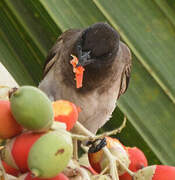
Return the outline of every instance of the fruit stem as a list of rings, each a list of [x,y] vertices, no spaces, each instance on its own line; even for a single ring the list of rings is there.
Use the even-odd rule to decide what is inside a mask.
[[[78,148],[77,139],[73,139],[73,159],[77,161],[78,161]]]
[[[72,138],[75,138],[81,141],[90,140],[88,141],[93,141],[97,139],[101,139],[107,136],[114,135],[121,132],[126,125],[127,120],[126,117],[127,116],[125,116],[121,126],[118,128],[108,132],[106,132],[102,134],[96,135],[96,136],[89,131],[89,133],[87,129],[78,122],[77,121],[77,125],[75,124],[76,131],[77,129],[79,133],[82,133],[80,134],[72,134]],[[84,135],[81,135],[82,134]]]
[[[19,93],[15,93],[18,89],[19,88],[15,87],[11,89],[10,89],[8,93],[9,98],[10,100],[10,98],[14,93],[15,95]]]
[[[109,166],[106,166],[100,173],[99,175],[103,175],[109,170]]]
[[[88,153],[88,150],[89,148],[81,143],[81,145],[80,145],[82,149],[85,153]]]
[[[51,128],[53,130],[58,130],[62,129],[66,130],[66,124],[64,123],[59,122],[55,121],[53,121]]]
[[[111,131],[103,133],[103,134],[96,135],[95,139],[96,138],[97,139],[101,139],[107,136],[113,135],[117,135],[116,134],[121,132],[123,129],[124,128],[125,128],[127,120],[126,116],[124,116],[124,119],[120,127]]]
[[[77,169],[79,170],[79,172],[84,180],[90,180],[90,178],[87,172],[87,171],[82,168]]]
[[[89,140],[93,141],[95,139],[93,137],[87,136],[76,134],[71,133],[72,138],[75,139],[82,141]]]
[[[111,131],[110,132],[99,135],[96,136],[83,126],[82,124],[77,121],[74,127],[75,127],[75,130],[84,135],[77,135],[73,134],[72,136],[77,138],[79,140],[95,140],[107,135],[112,135],[114,133],[121,132],[121,130],[125,127],[126,123],[126,117],[124,117],[124,120],[122,124],[118,129]],[[125,170],[132,176],[134,176],[134,173],[127,168],[119,159],[112,155],[108,148],[106,146],[102,148],[104,152],[108,158],[110,165],[109,163],[110,169],[110,175],[111,175],[113,180],[119,180],[119,179],[116,166],[116,162],[117,160]]]
[[[130,170],[125,166],[121,160],[114,156],[112,157],[122,166],[124,170],[128,172],[128,175],[129,173],[131,177],[132,175],[132,177],[136,174]]]
[[[116,160],[106,146],[102,148],[107,157],[108,157],[110,165],[110,174],[112,178],[112,180],[119,180],[118,173],[116,166]],[[76,126],[74,126],[77,131],[82,133],[84,135],[90,136],[90,138],[95,138],[95,135],[92,133],[77,121],[75,125]]]
[[[31,169],[31,175],[33,178],[41,176],[40,175],[40,171],[37,169]]]
[[[86,137],[87,138],[86,136],[89,136],[90,139],[92,136],[92,139],[95,135],[92,133],[81,124],[81,123],[77,121],[74,126],[74,131],[80,133]]]
[[[106,146],[102,148],[104,152],[108,158],[109,162],[110,173],[112,180],[119,180],[118,172],[116,166],[116,160],[107,147]]]

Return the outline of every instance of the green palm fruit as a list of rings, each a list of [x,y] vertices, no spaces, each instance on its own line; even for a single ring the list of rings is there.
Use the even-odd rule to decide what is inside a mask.
[[[73,148],[71,135],[65,130],[61,129],[58,131],[49,132],[38,139],[32,147],[29,153],[28,160],[28,166],[32,173],[34,177],[47,178],[51,178],[55,176],[64,170],[68,164],[72,156]]]
[[[37,88],[36,87],[28,86],[23,86],[16,89],[10,95],[10,101],[12,113],[17,122],[25,128],[29,130],[42,131],[48,130],[52,124],[54,117],[54,115],[51,101],[49,99],[46,94]]]

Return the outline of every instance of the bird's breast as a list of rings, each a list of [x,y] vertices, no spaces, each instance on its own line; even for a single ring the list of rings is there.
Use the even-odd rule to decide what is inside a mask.
[[[99,93],[98,89],[95,90],[90,93],[86,94],[81,94],[77,93],[77,91],[70,88],[64,87],[62,86],[61,91],[59,88],[59,92],[56,95],[55,99],[63,99],[68,100],[74,103],[78,107],[82,110],[80,111],[79,116],[79,122],[83,124],[89,130],[94,133],[109,120],[114,109],[115,109],[117,96],[118,92],[116,90],[115,86],[112,87],[106,91],[102,93]]]

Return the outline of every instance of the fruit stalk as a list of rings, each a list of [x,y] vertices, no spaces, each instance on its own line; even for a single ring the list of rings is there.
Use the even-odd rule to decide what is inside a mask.
[[[108,157],[110,165],[109,163],[110,171],[110,173],[113,180],[119,180],[119,178],[117,170],[115,163],[116,164],[115,160],[116,162],[116,159],[111,153],[107,147],[103,147],[103,150],[107,157]]]
[[[106,146],[102,148],[104,149],[103,150],[109,160],[110,164],[109,163],[110,168],[109,166],[110,170],[110,174],[112,178],[112,180],[119,180],[119,178],[117,170],[115,160],[116,162],[116,158],[113,157],[113,156]],[[84,135],[90,136],[89,137],[90,140],[96,137],[95,136],[95,135],[88,130],[78,122],[77,121],[74,127],[79,131],[77,132],[81,132]],[[128,172],[128,169],[127,170]]]
[[[76,138],[72,140],[73,142],[73,159],[78,160],[78,143]]]
[[[97,139],[103,139],[104,137],[114,135],[121,132],[124,127],[125,127],[127,119],[125,118],[127,117],[124,117],[124,121],[123,121],[121,126],[118,128],[108,132],[102,133],[104,134],[94,135],[95,134],[91,135],[93,134],[89,131],[88,133],[87,130],[88,129],[84,128],[79,122],[77,126],[75,124],[76,131],[78,128],[78,132],[82,133],[80,134],[73,134],[73,133],[71,134],[72,138],[77,139],[81,141],[89,140],[90,141],[95,141]],[[90,132],[92,134],[87,134]],[[85,135],[82,135],[83,134]]]
[[[116,134],[121,132],[126,125],[127,119],[125,115],[124,118],[124,119],[120,127],[111,131],[100,134],[95,136],[96,139],[101,139],[107,136],[116,135]]]

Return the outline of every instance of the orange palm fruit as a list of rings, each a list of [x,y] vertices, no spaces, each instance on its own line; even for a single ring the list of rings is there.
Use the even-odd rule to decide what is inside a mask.
[[[88,170],[91,174],[96,175],[98,174],[91,166],[89,162],[88,155],[86,152],[85,154],[84,154],[80,157],[78,163],[79,161],[80,166]]]
[[[8,100],[0,100],[0,138],[5,139],[10,138],[17,135],[18,134],[22,132],[22,128],[16,121],[13,116],[11,112],[10,103]]]
[[[71,130],[78,119],[78,110],[75,104],[72,103],[68,101],[64,100],[60,100],[56,101],[52,103],[54,112],[54,117],[55,121],[57,121],[65,123],[68,131]]]
[[[125,149],[125,148],[117,139],[108,137],[104,137],[106,138],[107,147],[111,153],[123,162],[123,165],[124,163],[126,167],[129,167],[130,162],[128,154]],[[109,163],[107,158],[102,149],[98,151],[93,153],[88,153],[89,160],[90,164],[94,170],[98,173],[100,173]],[[119,175],[121,175],[125,173],[125,171],[117,161],[116,162],[116,163],[118,170]]]

